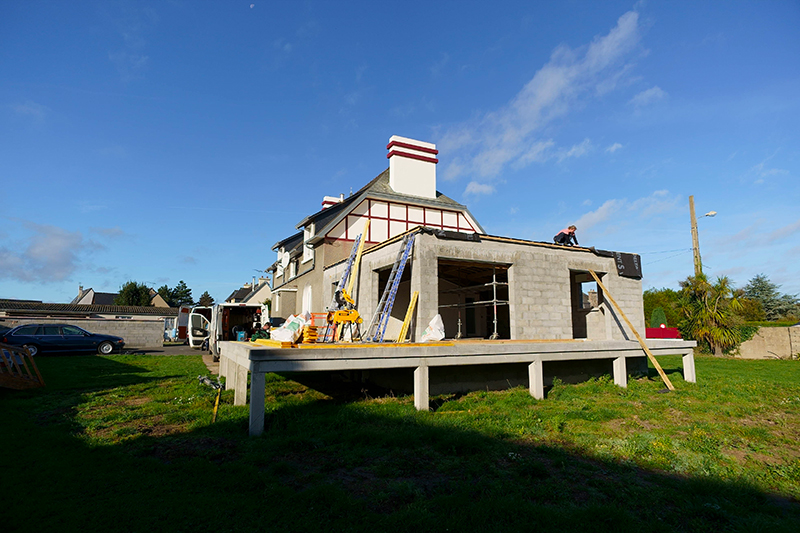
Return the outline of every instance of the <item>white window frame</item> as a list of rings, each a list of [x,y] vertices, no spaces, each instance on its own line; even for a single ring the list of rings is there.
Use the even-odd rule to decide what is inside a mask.
[[[314,259],[314,251],[313,247],[309,246],[308,241],[315,236],[315,226],[313,222],[304,227],[303,254],[302,262],[305,263]]]

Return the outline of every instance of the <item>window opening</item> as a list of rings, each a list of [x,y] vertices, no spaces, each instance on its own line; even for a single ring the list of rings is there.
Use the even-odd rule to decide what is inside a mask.
[[[457,339],[465,338],[511,339],[510,326],[508,264],[483,263],[441,259],[438,263],[439,275],[439,312],[445,325],[445,332],[448,337]]]
[[[602,294],[592,276],[587,271],[570,271],[570,286],[572,329],[573,338],[577,339],[596,338],[605,338],[598,328],[604,328],[604,323],[598,313],[602,299]],[[598,273],[601,278],[604,274]]]

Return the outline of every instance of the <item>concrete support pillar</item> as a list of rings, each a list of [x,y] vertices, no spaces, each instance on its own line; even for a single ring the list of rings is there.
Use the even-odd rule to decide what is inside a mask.
[[[627,378],[626,361],[624,356],[614,358],[613,363],[613,375],[615,384],[621,387],[627,388]]]
[[[438,304],[438,258],[435,247],[430,246],[437,239],[433,236],[422,234],[417,234],[414,246],[413,261],[411,265],[411,277],[410,292],[419,291],[420,297],[417,303],[416,318],[414,329],[411,338],[413,342],[421,338],[425,329],[433,318],[439,313]],[[445,331],[448,337],[454,336],[455,332]]]
[[[220,356],[219,365],[219,377],[221,378],[225,377],[226,378],[228,377],[227,370],[228,362],[228,358],[223,355]]]
[[[429,367],[424,363],[414,370],[414,402],[415,406],[418,411],[429,411]]]
[[[684,378],[685,381],[693,383],[696,383],[696,377],[695,368],[694,355],[693,351],[684,354],[682,358]]]
[[[531,396],[539,400],[544,399],[543,362],[540,360],[536,360],[529,365],[529,388]]]
[[[251,375],[250,398],[249,431],[249,436],[257,436],[262,434],[264,430],[265,410],[265,373],[261,372],[253,372]]]
[[[248,368],[237,364],[234,364],[233,374],[235,375],[235,384],[234,405],[238,406],[241,405],[246,405],[247,401],[247,388]]]

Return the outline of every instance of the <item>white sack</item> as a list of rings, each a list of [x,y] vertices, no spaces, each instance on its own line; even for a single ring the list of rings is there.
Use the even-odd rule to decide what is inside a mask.
[[[425,330],[421,339],[422,342],[439,341],[445,338],[444,325],[441,317],[438,313],[431,321]]]

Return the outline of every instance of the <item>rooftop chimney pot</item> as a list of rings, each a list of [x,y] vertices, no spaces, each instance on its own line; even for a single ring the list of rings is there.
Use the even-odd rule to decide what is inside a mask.
[[[390,187],[397,193],[436,199],[436,166],[438,162],[438,151],[435,144],[398,136],[392,136],[387,146],[389,163],[389,173]]]

